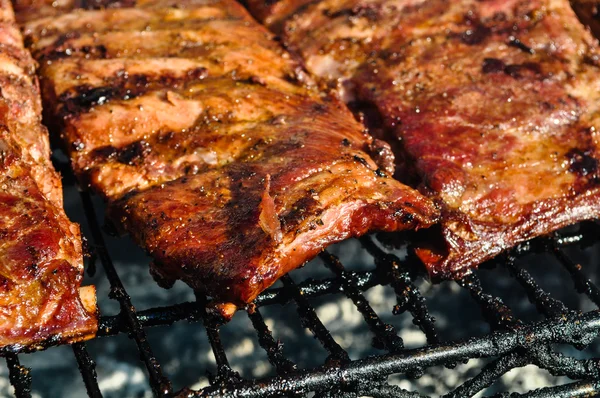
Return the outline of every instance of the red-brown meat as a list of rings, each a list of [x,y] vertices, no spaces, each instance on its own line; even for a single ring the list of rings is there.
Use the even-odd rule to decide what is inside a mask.
[[[110,201],[110,217],[133,236],[154,258],[152,271],[160,283],[167,286],[179,279],[215,298],[217,303],[233,303],[220,307],[229,316],[233,307],[248,303],[283,274],[303,264],[329,244],[373,230],[391,231],[429,226],[436,220],[437,210],[427,198],[387,176],[389,164],[383,155],[377,165],[367,152],[379,147],[338,100],[318,94],[304,72],[261,26],[255,23],[240,5],[232,1],[186,1],[180,2],[158,1],[117,4],[106,10],[77,10],[72,13],[58,13],[44,19],[31,19],[23,25],[30,47],[39,62],[45,101],[50,118],[66,142],[78,177]],[[32,15],[53,14],[38,3]],[[22,5],[21,19],[28,19],[29,5]]]
[[[68,220],[62,208],[62,193],[60,179],[50,164],[47,131],[41,124],[39,91],[32,58],[23,48],[22,39],[15,24],[10,3],[0,1],[0,257],[0,352],[41,348],[47,345],[63,341],[72,342],[94,337],[97,327],[94,286],[80,289],[83,267],[79,227]]]
[[[399,153],[401,178],[411,174],[420,184],[418,188],[439,203],[443,210],[442,231],[444,245],[423,245],[417,252],[432,274],[458,275],[520,242],[582,220],[598,218],[600,212],[599,123],[598,119],[600,78],[598,46],[576,17],[567,0],[445,1],[322,0],[306,4],[301,0],[286,5],[284,13],[274,6],[266,14],[263,2],[250,0],[250,6],[262,20],[278,22],[286,44],[299,53],[310,71],[339,89],[346,100],[370,104],[377,109],[389,140]]]

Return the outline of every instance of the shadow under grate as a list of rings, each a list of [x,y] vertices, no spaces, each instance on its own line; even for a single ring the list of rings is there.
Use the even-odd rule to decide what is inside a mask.
[[[277,396],[298,397],[310,394],[326,397],[422,397],[420,393],[388,383],[388,376],[399,373],[418,379],[427,369],[441,365],[453,370],[458,363],[477,358],[490,359],[477,375],[454,387],[445,397],[468,397],[484,391],[512,369],[534,365],[556,376],[567,376],[574,381],[569,384],[539,389],[522,394],[501,393],[495,396],[560,397],[589,396],[600,392],[600,359],[576,359],[552,348],[559,343],[581,351],[596,339],[600,331],[600,312],[596,309],[585,312],[570,309],[542,288],[519,258],[551,254],[570,276],[575,287],[573,294],[585,295],[597,308],[600,304],[600,290],[583,272],[582,267],[565,253],[573,247],[584,248],[599,242],[600,226],[592,222],[523,244],[485,266],[493,273],[503,268],[510,276],[512,283],[525,291],[529,300],[544,320],[534,322],[518,319],[502,299],[486,291],[477,271],[456,282],[477,306],[490,331],[481,336],[461,340],[441,341],[435,321],[417,282],[417,264],[409,257],[403,259],[381,248],[371,236],[360,239],[361,248],[373,258],[373,266],[365,270],[348,270],[333,253],[326,251],[320,255],[321,262],[329,271],[329,277],[296,281],[289,274],[282,278],[283,286],[263,292],[246,314],[255,330],[259,346],[264,350],[276,376],[259,379],[244,378],[232,369],[222,343],[218,323],[205,312],[205,297],[198,296],[195,301],[137,311],[123,285],[111,259],[90,195],[82,192],[81,201],[91,233],[91,244],[110,284],[110,297],[120,303],[119,315],[101,317],[98,338],[126,334],[134,341],[154,395],[169,397],[210,397],[214,396],[265,397]],[[200,390],[174,390],[154,354],[144,329],[153,326],[167,326],[182,320],[201,323],[204,327],[216,364],[216,374],[210,376],[208,386]],[[383,353],[351,361],[347,351],[336,340],[318,316],[310,300],[340,293],[352,302],[373,337],[373,345]],[[292,303],[303,327],[309,330],[327,353],[325,364],[303,369],[284,354],[281,342],[274,337],[261,312],[261,308]],[[379,316],[363,292],[379,285],[389,286],[395,295],[394,315],[408,314],[426,338],[427,346],[408,350],[395,325]],[[97,378],[94,361],[84,343],[76,343],[72,348],[89,397],[102,397]],[[17,397],[31,397],[31,376],[29,368],[20,365],[18,354],[6,354],[10,381]]]

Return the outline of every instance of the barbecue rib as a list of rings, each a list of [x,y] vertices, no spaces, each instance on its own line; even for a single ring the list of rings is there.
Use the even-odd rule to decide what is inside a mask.
[[[40,4],[18,4],[29,46],[40,64],[43,96],[52,125],[65,139],[77,176],[110,202],[109,214],[115,223],[130,233],[154,258],[151,272],[166,288],[178,279],[215,298],[222,315],[230,316],[235,306],[244,305],[285,273],[313,257],[328,244],[373,230],[397,230],[428,226],[437,220],[437,211],[432,202],[386,175],[390,170],[387,147],[373,140],[337,99],[319,96],[302,70],[259,24],[255,23],[240,5],[232,1],[138,1],[132,9],[118,3],[104,4],[108,9],[67,11],[64,3],[60,12]]]
[[[41,107],[34,63],[25,49],[9,2],[1,1],[0,6],[0,249],[0,349],[2,353],[25,349],[32,350],[63,341],[72,342],[94,337],[97,326],[94,286],[79,288],[83,272],[81,241],[78,226],[68,220],[62,208],[62,191],[60,179],[50,163],[47,131],[41,124]]]
[[[288,0],[273,3],[262,0],[249,0],[249,6],[256,16],[281,34],[286,45],[300,55],[308,69],[324,82],[337,89],[345,100],[373,107],[388,140],[396,149],[400,177],[412,176],[421,191],[435,200],[442,209],[441,229],[444,242],[423,245],[416,250],[432,275],[456,276],[520,242],[582,220],[597,218],[600,214],[600,186],[598,118],[600,107],[600,75],[597,43],[577,20],[567,0],[505,1],[442,1],[324,0],[320,1]]]

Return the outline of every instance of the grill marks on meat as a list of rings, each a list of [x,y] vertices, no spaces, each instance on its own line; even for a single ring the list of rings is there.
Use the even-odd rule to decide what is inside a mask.
[[[32,350],[63,341],[77,341],[93,337],[97,328],[94,286],[80,289],[83,267],[79,227],[68,220],[62,209],[62,196],[60,179],[50,164],[47,132],[40,122],[41,109],[37,81],[34,74],[33,60],[23,47],[22,40],[14,21],[10,2],[0,2],[0,353],[24,349]]]
[[[197,172],[234,161],[249,147],[273,140],[274,119],[278,117],[282,120],[288,115],[298,119],[298,105],[310,111],[313,102],[305,96],[292,94],[299,89],[283,81],[278,85],[289,89],[283,92],[274,87],[266,87],[248,78],[233,78],[229,76],[197,79],[191,72],[190,82],[185,82],[190,73],[184,71],[184,79],[176,84],[148,83],[124,96],[112,96],[113,89],[99,89],[102,100],[86,113],[85,106],[68,108],[71,100],[64,97],[59,112],[65,120],[64,135],[69,134],[73,150],[73,164],[84,180],[108,198],[115,198],[132,189],[140,189],[187,174],[187,170]]]
[[[146,242],[146,246],[155,259],[153,270],[166,285],[178,278],[222,300],[238,304],[250,301],[282,275],[315,256],[326,244],[363,234],[370,230],[394,230],[422,224],[425,216],[420,209],[426,202],[405,204],[406,192],[395,184],[378,178],[367,167],[358,167],[353,157],[332,160],[329,151],[314,149],[309,155],[303,150],[286,151],[284,155],[253,162],[234,162],[222,168],[175,181],[157,189],[151,189],[124,199],[113,207],[137,240]]]
[[[430,200],[385,175],[380,166],[390,170],[388,147],[373,140],[338,100],[317,94],[310,79],[263,27],[255,23],[239,4],[232,1],[182,2],[138,1],[135,7],[53,14],[43,22],[32,19],[24,24],[27,40],[39,63],[44,98],[49,118],[67,143],[76,174],[109,201],[109,216],[136,239],[154,258],[152,272],[165,287],[179,279],[216,298],[226,316],[231,316],[231,305],[245,305],[283,274],[303,264],[329,244],[373,230],[397,230],[430,226],[439,213]],[[381,165],[376,164],[367,153],[374,150]],[[20,15],[41,15],[49,11],[37,4],[38,13]]]
[[[600,216],[598,96],[599,78],[597,44],[576,18],[567,1],[403,1],[323,0],[306,7],[299,0],[297,12],[280,27],[286,45],[299,53],[310,72],[346,91],[345,98],[370,104],[378,110],[388,140],[400,151],[399,177],[405,178],[408,171],[420,184],[419,189],[439,203],[443,211],[442,224],[443,243],[434,247],[424,245],[416,251],[433,275],[456,276],[520,242],[582,220]],[[275,10],[269,18],[279,18]]]

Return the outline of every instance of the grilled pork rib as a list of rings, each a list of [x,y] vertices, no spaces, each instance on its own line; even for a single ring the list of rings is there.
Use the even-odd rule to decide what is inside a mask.
[[[386,153],[386,148],[373,141],[342,103],[333,98],[320,96],[303,71],[273,39],[271,34],[251,19],[244,9],[234,1],[140,1],[127,7],[115,3],[105,10],[78,10],[54,15],[41,4],[21,4],[21,18],[27,20],[32,6],[33,15],[53,15],[24,23],[24,30],[33,53],[39,62],[44,98],[49,117],[66,142],[78,177],[109,201],[109,215],[153,256],[152,273],[164,287],[179,279],[217,299],[224,316],[230,316],[234,307],[248,303],[278,278],[313,257],[328,244],[373,230],[398,230],[428,226],[436,221],[437,211],[430,200],[385,175],[385,155],[377,165],[367,152]]]
[[[78,341],[94,336],[97,328],[94,286],[80,289],[83,267],[79,227],[68,220],[62,208],[62,193],[60,179],[50,163],[47,131],[41,124],[41,107],[34,63],[29,54],[23,47],[22,38],[16,25],[10,3],[2,1],[0,6],[0,233],[0,352],[38,348],[61,341]]]
[[[442,244],[423,245],[416,251],[433,275],[456,276],[520,242],[582,220],[597,218],[600,214],[600,184],[598,119],[600,78],[598,46],[574,15],[567,0],[409,1],[357,0],[289,1],[282,6],[261,0],[249,0],[250,7],[258,17],[280,31],[287,46],[300,54],[310,72],[340,91],[346,100],[371,105],[377,110],[388,140],[398,152],[400,177],[412,176],[421,191],[435,200],[442,209]]]

